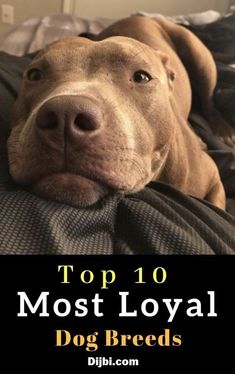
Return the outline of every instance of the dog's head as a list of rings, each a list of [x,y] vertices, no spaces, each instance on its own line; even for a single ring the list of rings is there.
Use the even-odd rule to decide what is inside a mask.
[[[13,110],[10,136],[8,140],[8,150],[10,173],[15,181],[43,197],[67,203],[76,206],[86,206],[91,205],[110,192],[130,193],[139,190],[159,175],[165,162],[174,132],[174,123],[170,97],[172,88],[173,74],[168,67],[166,57],[149,47],[133,39],[122,37],[113,37],[96,43],[83,38],[69,37],[52,44],[38,54],[25,71],[21,90]]]

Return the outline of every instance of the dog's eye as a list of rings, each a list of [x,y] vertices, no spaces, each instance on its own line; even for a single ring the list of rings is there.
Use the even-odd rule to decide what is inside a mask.
[[[27,73],[27,79],[30,81],[38,81],[43,79],[43,73],[40,69],[34,68],[30,70]]]
[[[152,78],[150,74],[145,71],[141,70],[139,70],[134,73],[132,78],[134,82],[139,83],[145,83],[149,82]]]

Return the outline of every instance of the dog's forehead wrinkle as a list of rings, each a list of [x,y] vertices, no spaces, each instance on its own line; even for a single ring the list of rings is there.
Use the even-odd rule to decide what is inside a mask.
[[[66,64],[68,66],[77,61],[78,61],[78,56],[74,52],[70,53],[65,50],[61,50],[60,53],[59,53],[55,51],[49,51],[40,57],[32,61],[31,67],[35,66],[36,65],[40,65],[43,69],[47,70],[51,68],[54,70],[63,70],[62,67],[63,65],[63,68],[66,68]]]
[[[123,44],[112,41],[108,41],[104,40],[106,41],[99,42],[86,46],[77,46],[77,48],[72,49],[65,46],[57,50],[53,50],[43,56],[44,62],[45,64],[49,64],[54,63],[58,61],[69,62],[80,62],[88,60],[93,66],[101,63],[105,61],[111,64],[129,64],[134,58],[138,58],[142,61],[149,60],[145,48],[140,43],[132,45],[132,43],[127,43]]]
[[[150,63],[150,59],[146,49],[142,44],[127,38],[117,38],[118,39],[124,39],[125,43],[121,40],[111,40],[116,38],[110,38],[110,39],[89,44],[85,44],[76,43],[76,39],[73,43],[73,49],[72,47],[60,42],[45,49],[44,53],[39,53],[28,67],[30,68],[39,67],[46,71],[56,74],[64,71],[66,75],[72,71],[76,71],[80,74],[94,74],[101,69],[102,70],[112,71],[117,69],[119,70],[135,66],[140,69],[144,69],[148,70]]]
[[[124,65],[128,65],[135,62],[144,63],[148,63],[149,59],[140,42],[133,45],[132,43],[126,43],[124,44],[113,41],[106,41],[100,42],[105,44],[99,44],[99,48],[93,47],[94,48],[91,54],[99,60],[99,63],[103,61],[107,62],[115,66],[120,64]]]

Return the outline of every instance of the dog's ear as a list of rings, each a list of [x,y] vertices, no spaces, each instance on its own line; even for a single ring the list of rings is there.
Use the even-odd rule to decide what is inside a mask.
[[[167,54],[157,51],[157,53],[159,56],[165,69],[167,75],[168,81],[169,86],[171,90],[173,90],[173,86],[175,78],[176,78],[176,74],[174,70],[170,65],[169,62],[169,58]]]

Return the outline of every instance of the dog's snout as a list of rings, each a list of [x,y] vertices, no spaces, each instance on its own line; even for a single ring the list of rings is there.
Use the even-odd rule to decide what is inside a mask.
[[[102,122],[102,113],[99,105],[93,100],[84,96],[69,96],[61,96],[50,99],[43,104],[39,110],[36,117],[36,127],[45,139],[49,137],[49,140],[53,139],[54,143],[57,139],[57,137],[67,136],[71,141],[77,141],[89,134],[92,134],[101,128]]]
[[[57,115],[57,112],[52,111],[51,109],[47,107],[42,107],[44,108],[41,108],[37,116],[36,123],[38,128],[42,129],[40,130],[56,129],[59,125],[59,119]]]
[[[72,125],[75,129],[76,131],[76,127],[79,130],[86,132],[87,131],[94,131],[98,129],[99,127],[99,125],[95,118],[94,120],[94,118],[92,114],[91,116],[90,113],[82,112],[80,113],[78,113]]]

